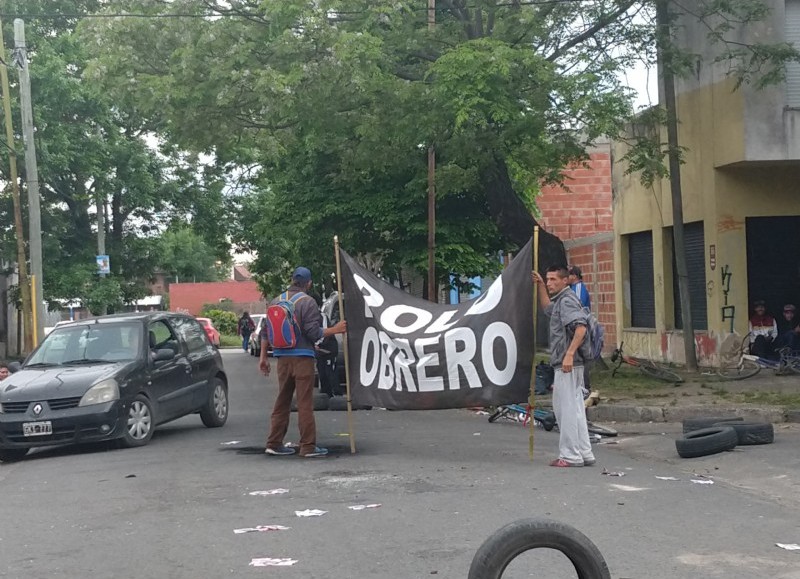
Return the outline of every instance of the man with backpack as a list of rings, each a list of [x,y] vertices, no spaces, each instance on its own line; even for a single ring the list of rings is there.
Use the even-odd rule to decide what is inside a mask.
[[[595,460],[589,438],[583,395],[583,366],[593,353],[588,333],[588,315],[569,285],[567,268],[562,266],[551,266],[547,271],[546,283],[538,272],[532,272],[533,282],[539,285],[539,302],[546,315],[550,318],[549,331],[549,341],[551,352],[551,364],[555,371],[553,390],[553,409],[560,432],[559,443],[559,457],[549,464],[555,467],[574,467],[595,465]]]
[[[329,450],[316,446],[316,433],[313,409],[313,391],[315,376],[315,343],[324,338],[346,332],[347,323],[343,320],[331,327],[323,329],[323,319],[315,300],[307,294],[312,285],[311,270],[299,266],[294,272],[291,286],[270,303],[261,336],[260,370],[266,375],[270,375],[271,367],[267,355],[268,346],[272,343],[273,355],[277,360],[279,391],[272,411],[270,429],[265,452],[270,455],[285,456],[295,454],[295,449],[284,446],[284,440],[289,424],[292,398],[296,391],[296,398],[300,435],[299,454],[304,457],[320,457],[328,455]]]

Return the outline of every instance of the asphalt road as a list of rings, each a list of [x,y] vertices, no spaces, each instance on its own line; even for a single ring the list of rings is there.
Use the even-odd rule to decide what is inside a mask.
[[[778,428],[776,444],[690,461],[678,459],[665,425],[633,425],[617,444],[596,446],[597,466],[557,470],[546,465],[556,452],[557,434],[536,430],[535,460],[528,461],[528,430],[512,422],[492,424],[467,410],[419,412],[360,411],[354,414],[358,453],[349,454],[345,413],[318,412],[318,442],[335,450],[329,458],[267,457],[262,452],[275,383],[258,375],[255,359],[238,351],[223,354],[230,380],[231,418],[223,429],[205,429],[196,415],[159,428],[148,447],[118,451],[107,445],[37,451],[23,462],[0,467],[0,576],[18,578],[209,578],[234,577],[339,578],[465,578],[475,550],[491,533],[511,520],[542,515],[576,526],[600,548],[615,578],[800,578],[800,553],[779,549],[774,543],[800,543],[798,431]],[[558,553],[536,551],[521,556],[503,577],[575,577],[566,559]],[[290,558],[297,561],[292,567],[255,568],[248,565],[253,558]],[[284,525],[290,530],[236,534],[233,530],[261,525]],[[300,518],[294,514],[307,508],[328,511],[321,517]],[[249,492],[284,488],[290,492],[271,496],[251,496]],[[693,473],[711,475],[714,485],[692,483]],[[354,512],[349,506],[374,503],[382,506]],[[294,421],[288,439],[298,440]],[[659,480],[655,476],[674,476],[678,481]],[[602,475],[604,468],[625,477]]]

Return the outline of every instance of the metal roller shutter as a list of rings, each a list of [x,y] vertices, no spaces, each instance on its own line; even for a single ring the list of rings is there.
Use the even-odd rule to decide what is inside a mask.
[[[653,259],[653,245],[652,232],[648,231],[628,235],[629,265],[631,300],[631,323],[632,327],[655,328],[654,272]]]
[[[691,316],[695,330],[706,330],[708,326],[706,286],[705,253],[704,231],[703,222],[695,222],[684,225],[684,233],[691,306]],[[673,288],[675,329],[682,329],[682,310],[678,285],[677,269],[673,250]]]
[[[800,0],[786,0],[785,5],[785,39],[787,43],[792,43],[795,48],[800,48]],[[800,62],[793,61],[786,64],[786,106],[794,108],[800,108]]]

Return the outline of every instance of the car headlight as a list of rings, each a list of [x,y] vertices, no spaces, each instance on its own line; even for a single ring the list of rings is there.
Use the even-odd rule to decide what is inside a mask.
[[[119,389],[117,381],[113,379],[108,379],[100,382],[91,387],[83,396],[79,404],[80,407],[99,404],[120,399]]]

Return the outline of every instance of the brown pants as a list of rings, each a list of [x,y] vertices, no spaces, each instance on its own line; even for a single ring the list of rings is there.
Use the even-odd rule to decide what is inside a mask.
[[[267,447],[277,449],[282,447],[287,432],[290,418],[292,396],[296,392],[296,397],[300,435],[300,454],[304,455],[314,451],[316,444],[316,431],[313,410],[313,391],[315,371],[315,358],[286,356],[277,358],[277,373],[279,385],[279,392],[272,411],[270,432],[267,442]]]

